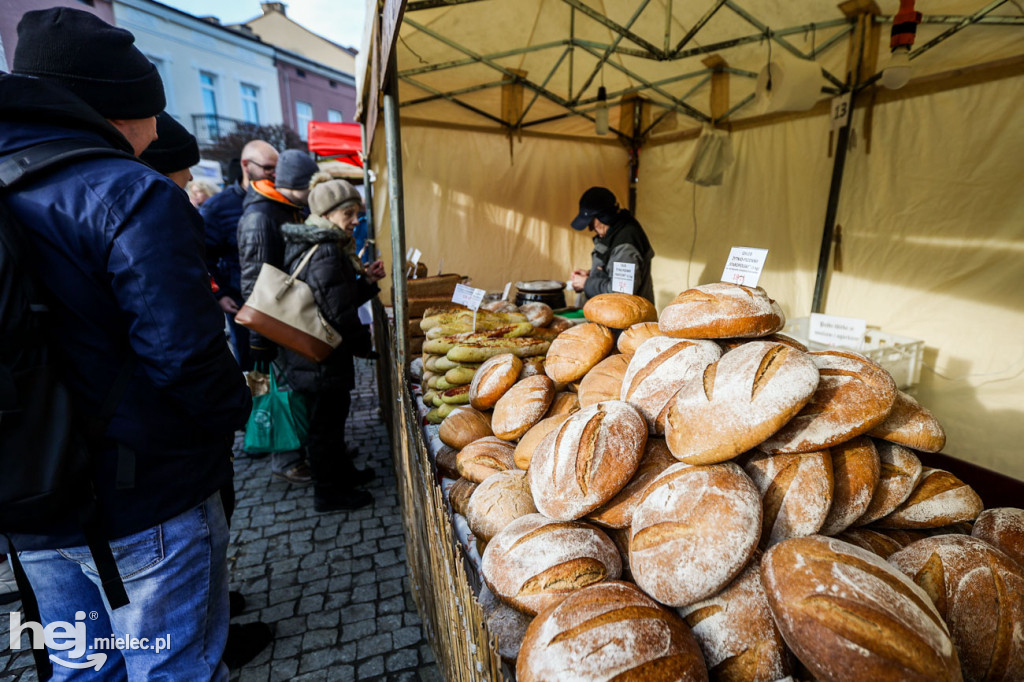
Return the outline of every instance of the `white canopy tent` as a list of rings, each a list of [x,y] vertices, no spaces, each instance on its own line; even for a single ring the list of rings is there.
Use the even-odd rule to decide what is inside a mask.
[[[591,185],[606,185],[625,203],[632,201],[657,253],[653,266],[658,309],[689,286],[718,280],[731,245],[770,249],[761,284],[792,318],[809,314],[818,282],[821,312],[866,319],[870,326],[926,341],[925,368],[915,394],[948,428],[948,454],[1024,479],[1024,267],[1024,3],[1007,0],[917,0],[923,16],[911,54],[912,82],[898,91],[877,87],[877,74],[885,67],[896,0],[829,2],[818,0],[416,0],[406,3],[395,50],[401,130],[406,244],[421,250],[427,266],[470,275],[477,286],[498,291],[510,279],[565,279],[574,267],[588,267],[590,240],[568,228],[580,193]],[[821,66],[821,101],[808,111],[762,113],[753,97],[756,77],[769,60],[809,59]],[[718,187],[699,187],[684,180],[701,131],[712,125],[728,132],[735,160]],[[370,147],[370,165],[378,173],[373,206],[381,251],[390,254],[384,131],[381,125]],[[843,92],[852,92],[855,110],[847,130],[832,130],[830,99]],[[370,56],[363,82],[364,116],[375,117],[373,75],[386,69]],[[602,83],[611,108],[610,134],[597,136],[593,120]]]

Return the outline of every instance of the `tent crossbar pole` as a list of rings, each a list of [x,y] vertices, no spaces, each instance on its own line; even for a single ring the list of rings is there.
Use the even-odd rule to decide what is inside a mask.
[[[700,69],[700,70],[651,82],[650,85],[659,86],[670,84],[693,78],[707,75],[712,73],[713,69]],[[641,91],[647,88],[647,85],[637,85],[614,92],[608,93],[609,100],[614,100],[626,95]],[[591,104],[597,101],[596,97],[586,98],[576,103],[581,106]]]
[[[448,7],[457,5],[468,4],[481,1],[482,0],[414,0],[406,4],[405,12],[410,12],[443,7]]]
[[[563,62],[570,53],[571,48],[566,48],[546,77],[541,83],[541,87],[545,88]],[[531,100],[527,106],[523,111],[516,122],[515,126],[520,127],[531,109],[540,96],[540,92],[535,91]]]
[[[717,0],[715,4],[696,22],[684,36],[672,51],[669,53],[671,57],[676,57],[683,49],[708,22],[726,2],[728,0]],[[666,52],[668,49],[668,34],[666,31]]]
[[[817,57],[818,55],[823,53],[835,44],[848,35],[854,30],[854,25],[850,22],[846,27],[815,47],[811,53],[811,57]]]
[[[508,82],[499,80],[484,84],[480,84],[446,92],[437,92],[429,96],[404,101],[400,103],[400,107],[403,108],[434,101],[471,93],[501,86]],[[420,87],[419,83],[413,81],[409,77],[402,76],[401,79],[417,87]]]
[[[456,105],[466,109],[491,121],[504,125],[504,123],[501,119],[473,106],[461,101],[450,95],[439,91],[432,87],[414,80],[408,77],[401,77],[402,80],[416,87],[427,91]]]
[[[617,46],[612,49],[613,54],[619,54],[637,57],[647,59],[658,60],[657,56],[647,51],[627,47]],[[609,44],[580,38],[573,38],[573,45],[580,47],[587,47],[602,51],[610,48]]]
[[[681,51],[673,56],[674,59],[682,59],[702,54],[720,51],[748,43],[761,41],[765,40],[765,31],[762,32]],[[813,28],[818,29],[828,28],[845,25],[849,31],[850,23],[847,19],[838,19],[825,22],[795,26],[771,31],[773,36],[780,37],[796,34],[805,33]]]
[[[1007,2],[1009,0],[995,0],[973,14],[965,17],[945,31],[918,48],[911,51],[908,57],[911,61],[960,31],[965,28],[975,23],[982,18]]]
[[[753,101],[755,99],[755,95],[756,94],[752,93],[746,97],[727,111],[725,113],[722,117],[723,120],[728,118],[737,111]]]
[[[604,52],[597,62],[590,74],[571,101],[578,104],[579,99],[589,86],[600,71],[602,67],[624,36],[620,33]],[[627,30],[633,25],[650,2],[650,0],[643,0],[625,26]],[[571,91],[569,96],[572,97]]]
[[[493,60],[535,52],[570,45],[572,41],[568,40],[555,41],[538,45],[519,48],[481,56],[477,58],[467,58],[407,69],[398,73],[399,76],[414,76],[424,73],[428,73],[479,63],[483,59]]]
[[[741,69],[730,67],[725,67],[721,69],[721,73],[722,72],[754,79],[758,78],[758,73]]]
[[[523,124],[520,128],[525,129],[535,126],[559,120],[563,120],[570,117],[581,114],[574,112],[567,112],[562,114],[558,114],[541,119],[537,119]],[[609,126],[609,131],[615,134],[619,141],[628,142],[630,138],[619,129]],[[575,139],[586,139],[588,138],[577,136],[571,136]]]
[[[982,16],[969,23],[975,24],[1019,26],[1024,25],[1024,16]],[[920,24],[958,24],[967,19],[970,15],[923,15]],[[895,17],[891,15],[875,16],[877,22],[884,23],[893,23]]]
[[[665,25],[664,39],[663,52],[669,53],[670,43],[673,6],[673,0],[667,0],[666,4]]]
[[[638,35],[585,4],[580,0],[561,0],[578,10],[590,18],[608,28],[617,34],[626,38],[635,44],[648,50],[651,54],[656,55],[658,59],[664,59],[668,56],[659,48]]]

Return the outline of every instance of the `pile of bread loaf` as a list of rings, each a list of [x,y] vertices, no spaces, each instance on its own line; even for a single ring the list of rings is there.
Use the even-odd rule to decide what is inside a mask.
[[[984,511],[978,494],[951,473],[927,466],[928,456],[945,446],[944,431],[930,412],[898,389],[884,368],[856,353],[839,350],[812,352],[779,333],[785,323],[781,309],[763,290],[719,282],[682,292],[660,315],[642,298],[621,294],[595,296],[583,309],[589,322],[567,329],[551,342],[542,372],[527,372],[516,354],[500,354],[483,361],[468,386],[468,405],[454,410],[440,426],[439,470],[458,478],[448,498],[482,545],[482,603],[501,655],[515,661],[519,681],[576,679],[699,680],[1007,680],[1024,678],[1024,511],[1004,508]]]
[[[424,403],[431,408],[426,417],[429,423],[441,423],[457,406],[468,404],[470,384],[482,362],[497,355],[508,354],[521,358],[529,373],[542,372],[544,358],[550,343],[569,323],[555,317],[550,306],[538,302],[516,307],[502,301],[503,306],[496,310],[482,308],[475,313],[464,306],[449,303],[427,309],[418,324],[424,336],[422,347],[423,374],[422,378]]]

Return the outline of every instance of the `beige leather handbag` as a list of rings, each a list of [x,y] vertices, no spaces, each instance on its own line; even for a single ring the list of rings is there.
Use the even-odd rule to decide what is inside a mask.
[[[322,362],[342,341],[342,335],[330,325],[321,313],[315,301],[312,289],[303,281],[298,279],[319,246],[317,243],[303,256],[294,272],[290,275],[267,263],[263,264],[251,294],[235,317],[236,322],[253,330],[279,345],[315,362]]]

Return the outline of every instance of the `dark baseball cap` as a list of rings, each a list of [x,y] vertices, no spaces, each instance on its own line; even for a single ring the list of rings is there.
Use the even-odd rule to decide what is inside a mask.
[[[604,187],[592,187],[583,193],[579,201],[579,212],[570,225],[577,231],[585,230],[595,217],[610,216],[614,215],[617,204],[616,196],[608,189]]]

